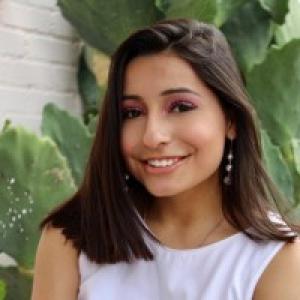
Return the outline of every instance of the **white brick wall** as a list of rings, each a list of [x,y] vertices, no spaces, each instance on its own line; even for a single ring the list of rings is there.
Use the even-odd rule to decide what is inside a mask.
[[[44,105],[49,102],[53,102],[66,109],[75,115],[79,115],[81,110],[77,87],[76,71],[80,45],[77,37],[70,25],[64,20],[56,4],[56,0],[0,0],[0,131],[5,120],[10,119],[15,124],[20,124],[38,133],[40,127],[41,113]]]

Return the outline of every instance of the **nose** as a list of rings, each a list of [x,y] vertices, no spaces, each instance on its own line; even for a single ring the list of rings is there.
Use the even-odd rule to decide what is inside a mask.
[[[146,119],[144,131],[143,134],[143,142],[146,147],[155,149],[159,147],[160,145],[167,144],[169,143],[171,138],[170,134],[170,130],[168,125],[165,120],[161,120],[160,118],[156,117],[150,117]]]

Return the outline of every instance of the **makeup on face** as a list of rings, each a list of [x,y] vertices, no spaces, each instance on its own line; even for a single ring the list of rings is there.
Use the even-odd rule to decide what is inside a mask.
[[[158,197],[175,195],[195,188],[209,178],[217,178],[218,168],[222,158],[225,138],[225,116],[216,96],[194,72],[190,65],[177,56],[166,54],[159,54],[151,56],[139,57],[132,61],[127,67],[124,88],[124,94],[121,106],[123,116],[122,137],[122,152],[129,171],[137,180],[141,182],[150,193]]]
[[[176,112],[180,113],[192,110],[197,108],[199,104],[198,104],[200,95],[196,92],[188,88],[184,87],[179,87],[165,90],[160,93],[158,98],[163,97],[162,104],[162,111],[167,113]],[[137,95],[124,95],[122,102],[123,120],[132,119],[138,117],[147,113],[148,110],[146,102],[141,96]]]

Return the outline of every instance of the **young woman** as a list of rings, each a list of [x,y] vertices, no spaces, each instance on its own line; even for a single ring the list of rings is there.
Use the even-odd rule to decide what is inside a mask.
[[[96,135],[82,185],[73,197],[50,214],[42,223],[43,230],[37,253],[32,300],[78,299],[83,300],[157,300],[234,300],[298,299],[300,294],[300,248],[297,237],[298,227],[288,224],[275,204],[281,199],[262,165],[260,143],[253,109],[248,101],[241,77],[224,36],[215,27],[192,20],[177,19],[164,21],[136,32],[123,42],[112,57],[107,90]]]

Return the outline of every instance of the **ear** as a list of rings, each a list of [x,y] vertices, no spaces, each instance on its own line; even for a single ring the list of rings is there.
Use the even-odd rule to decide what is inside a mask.
[[[232,140],[234,140],[236,137],[236,123],[233,121],[229,119],[227,120],[226,129],[226,137]]]

